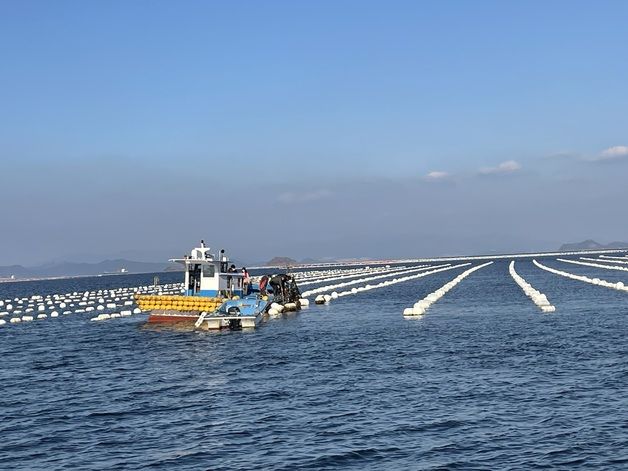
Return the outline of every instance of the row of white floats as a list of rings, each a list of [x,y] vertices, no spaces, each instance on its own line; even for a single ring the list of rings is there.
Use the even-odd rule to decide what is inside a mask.
[[[405,260],[402,263],[440,263],[450,261],[454,262],[459,261],[501,260],[506,259],[528,259],[538,257],[557,257],[570,256],[593,255],[598,255],[602,253],[610,253],[619,254],[628,252],[628,249],[611,249],[609,250],[589,250],[575,251],[553,252],[528,253],[495,255],[490,255],[459,257],[422,258],[421,259]]]
[[[566,259],[558,258],[557,260],[562,262],[574,264],[583,266],[587,266],[611,270],[628,271],[628,268],[619,266],[606,265],[598,263],[592,263]]]
[[[135,308],[133,311],[129,310],[124,310],[119,313],[113,312],[115,313],[104,313],[100,314],[96,317],[90,319],[90,321],[100,321],[118,318],[131,316],[133,314],[137,314],[141,313],[141,309]]]
[[[488,262],[469,269],[465,271],[435,291],[429,294],[424,298],[415,303],[412,308],[405,308],[402,314],[406,317],[420,316],[424,314],[431,305],[436,302],[468,276],[474,272],[493,263],[494,262]],[[462,266],[469,265],[469,263],[457,266]]]
[[[614,254],[618,255],[627,253],[628,249],[605,249],[601,250],[588,250],[566,251],[510,254],[498,255],[466,256],[430,258],[417,258],[382,261],[370,261],[369,264],[374,265],[380,265],[393,263],[398,264],[437,263],[450,262],[490,260],[517,259],[528,259],[538,257],[556,257],[571,256],[592,255],[607,256],[602,254]],[[335,267],[354,265],[359,265],[359,263],[336,262],[338,263],[324,263],[303,265],[299,268],[308,268],[331,269]]]
[[[371,276],[349,281],[323,286],[306,291],[301,294],[304,298],[315,294],[329,292],[341,288],[374,280],[408,274],[427,270],[431,268],[439,268],[448,266],[451,264],[445,264],[441,265],[429,267],[422,266],[418,268],[413,268],[396,271],[378,275]]]
[[[612,259],[608,258],[608,259],[601,258],[596,259],[594,258],[580,257],[581,260],[589,261],[594,262],[602,262],[606,264],[605,266],[609,266],[609,263],[624,265],[622,264],[628,264],[628,259],[618,259],[614,258]]]
[[[524,292],[535,304],[538,307],[544,312],[555,312],[556,308],[550,303],[545,294],[544,294],[537,290],[515,271],[515,262],[511,261],[509,268],[509,272],[514,280]]]
[[[358,272],[356,273],[344,274],[332,276],[321,278],[316,278],[311,280],[305,281],[298,281],[299,286],[303,286],[307,285],[316,284],[323,282],[334,281],[344,279],[348,279],[366,275],[371,275],[391,273],[404,270],[410,267],[401,266],[400,267],[390,268],[391,267],[383,268],[376,268]],[[410,268],[415,268],[424,267],[427,265],[421,265]]]
[[[389,286],[400,283],[416,279],[436,273],[470,265],[468,263],[456,265],[452,266],[448,264],[442,268],[438,268],[428,271],[381,282],[374,285],[367,284],[366,286],[359,287],[355,287],[350,290],[344,291],[339,293],[335,291],[330,294],[320,295],[315,298],[315,304],[324,304],[328,303],[332,300],[342,297]]]
[[[621,260],[625,261],[628,260],[628,255],[626,255],[619,257],[604,255],[600,255],[599,258],[602,259]]]
[[[377,270],[384,270],[391,267],[387,264],[385,267],[381,266],[373,268],[369,266],[360,267],[356,268],[340,269],[319,270],[313,271],[303,271],[291,272],[297,281],[308,281],[312,279],[319,279],[342,275],[366,273]]]
[[[534,259],[533,262],[536,266],[546,271],[568,278],[588,283],[595,285],[602,286],[622,291],[628,291],[628,287],[625,286],[623,282],[611,282],[597,278],[591,278],[586,276],[578,275],[560,270],[555,269],[544,265],[540,263]]]

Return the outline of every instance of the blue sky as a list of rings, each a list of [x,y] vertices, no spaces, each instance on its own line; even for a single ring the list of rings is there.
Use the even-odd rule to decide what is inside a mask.
[[[0,263],[33,263],[57,258],[126,255],[149,259],[165,257],[203,237],[255,261],[282,254],[298,257],[405,256],[552,248],[559,243],[593,237],[605,241],[628,238],[628,223],[623,221],[628,171],[628,2],[370,2],[366,1],[266,2],[121,2],[0,2],[0,42],[3,56],[0,80],[0,156],[2,160]]]

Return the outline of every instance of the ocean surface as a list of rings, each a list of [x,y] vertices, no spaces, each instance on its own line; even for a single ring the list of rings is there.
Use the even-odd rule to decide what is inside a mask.
[[[403,319],[401,312],[469,267],[461,268],[346,297],[268,322],[254,331],[206,333],[145,327],[145,315],[90,323],[90,312],[0,327],[0,470],[283,470],[368,469],[415,470],[628,469],[628,293],[571,280],[538,269],[528,260],[516,262],[516,270],[558,308],[554,314],[542,314],[508,275],[508,261],[499,261],[470,275],[416,320]],[[152,283],[153,275],[121,276],[0,284],[0,299]],[[561,270],[628,284],[628,273],[578,266],[547,259],[543,263]],[[162,282],[179,281],[180,273],[159,274]]]

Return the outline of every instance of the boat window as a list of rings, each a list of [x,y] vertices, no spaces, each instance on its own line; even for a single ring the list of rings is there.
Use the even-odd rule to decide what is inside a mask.
[[[215,274],[215,266],[213,265],[205,265],[203,268],[203,276],[205,277],[209,277],[213,278]]]

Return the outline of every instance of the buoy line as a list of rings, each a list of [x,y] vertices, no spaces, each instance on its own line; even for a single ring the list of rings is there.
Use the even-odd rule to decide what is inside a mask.
[[[429,294],[421,300],[417,301],[412,308],[405,308],[403,312],[403,317],[410,317],[423,315],[429,307],[441,298],[458,284],[472,273],[493,263],[492,261],[471,268],[465,271],[435,291]],[[470,265],[468,263],[464,265]]]
[[[307,277],[303,277],[295,278],[298,283],[301,284],[315,282],[318,280],[324,280],[333,278],[338,277],[342,277],[359,276],[371,273],[380,273],[393,270],[391,268],[370,268],[367,270],[359,270],[355,271],[353,270],[344,272],[331,272],[320,275],[313,276]]]
[[[366,265],[357,267],[349,268],[343,268],[320,270],[292,271],[290,272],[298,279],[310,277],[325,276],[335,274],[350,273],[354,273],[371,270],[377,269],[390,268],[390,265],[384,266],[371,267],[370,265]]]
[[[369,265],[398,264],[435,263],[452,262],[492,260],[514,259],[542,257],[578,256],[583,255],[614,254],[620,254],[628,252],[628,248],[620,249],[583,250],[571,251],[542,252],[530,253],[518,253],[498,255],[485,255],[431,258],[414,258],[394,260],[378,261],[339,263],[341,262],[302,265],[294,268],[331,268],[336,267],[361,265],[367,262]],[[262,269],[281,269],[286,267],[276,266],[258,266],[251,268]]]
[[[613,270],[624,271],[628,271],[628,268],[624,267],[606,265],[595,263],[583,262],[572,260],[557,258],[557,260],[562,262],[580,265],[606,269]]]
[[[337,274],[348,273],[355,273],[371,269],[370,267],[363,267],[354,268],[346,269],[339,269],[319,270],[299,271],[295,271],[291,272],[295,277],[295,279],[304,279],[316,277],[320,277],[329,276]]]
[[[513,259],[509,266],[509,272],[514,280],[524,292],[535,304],[538,307],[544,312],[553,312],[557,309],[548,301],[546,295],[535,289],[522,277],[515,271],[515,263]]]
[[[397,272],[372,276],[335,284],[323,286],[306,291],[302,293],[302,297],[307,297],[314,294],[327,292],[336,289],[378,279],[390,277],[397,275],[402,275],[426,270],[430,268],[433,268],[449,266],[450,264],[437,265],[438,266],[409,269]]]
[[[149,285],[134,287],[126,287],[60,294],[34,295],[28,297],[0,300],[0,317],[11,315],[10,323],[30,322],[34,320],[41,320],[60,317],[60,312],[64,315],[97,311],[104,312],[99,315],[100,319],[121,317],[142,312],[138,307],[132,307],[135,303],[134,294],[139,293],[155,293],[159,295],[177,292],[181,292],[182,283],[159,285]],[[119,313],[103,313],[107,310],[111,311],[120,307],[124,309]],[[0,319],[0,325],[6,325],[5,319]]]
[[[430,275],[435,273],[454,269],[469,265],[469,262],[454,266],[449,266],[449,264],[441,265],[445,268],[432,269],[434,270],[414,274],[381,282],[375,285],[368,284],[360,287],[355,287],[349,290],[338,293],[335,291],[330,294],[332,295],[327,294],[323,295],[318,295],[315,299],[315,304],[325,304],[330,302],[331,300],[350,295],[357,294],[361,292],[368,291],[416,279]]]
[[[628,255],[624,255],[620,257],[611,256],[603,255],[599,255],[599,258],[609,259],[622,260],[624,261],[628,260]]]
[[[550,267],[543,265],[534,259],[533,262],[536,266],[546,271],[568,278],[589,283],[595,285],[603,286],[614,289],[628,292],[628,287],[625,286],[623,282],[617,282],[615,283],[604,280],[597,278],[590,278],[586,276],[578,275],[560,270],[554,269]]]
[[[323,279],[304,282],[298,282],[298,285],[301,286],[320,283],[322,282],[335,281],[343,279],[348,279],[357,277],[363,275],[364,273],[359,274],[355,274],[333,277]],[[368,273],[373,275],[386,274],[391,275],[396,273],[400,273],[410,269],[414,269],[425,268],[429,265],[420,265],[412,268],[404,267],[397,269],[376,270]]]
[[[608,259],[597,259],[584,257],[580,257],[581,260],[596,262],[601,262],[609,264],[609,263],[622,264],[628,264],[628,259],[621,259],[623,260],[615,259],[612,260]]]
[[[406,267],[398,267],[392,268],[389,266],[384,267],[374,267],[376,268],[367,267],[355,270],[331,270],[309,276],[295,276],[295,280],[301,284],[314,280],[330,278],[338,276],[358,276],[364,274],[391,271],[400,269]]]

